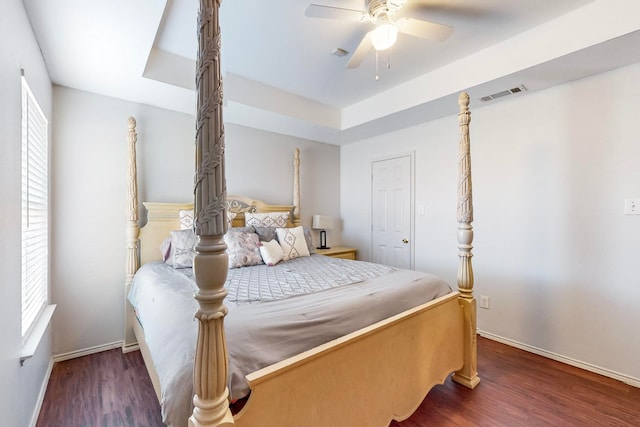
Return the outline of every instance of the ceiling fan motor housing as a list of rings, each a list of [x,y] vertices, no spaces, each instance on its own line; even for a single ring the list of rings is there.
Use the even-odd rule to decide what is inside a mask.
[[[393,16],[396,10],[402,7],[407,0],[365,0],[365,6],[370,18],[374,23],[389,22]]]
[[[349,69],[357,68],[370,50],[383,51],[393,46],[399,33],[432,41],[444,41],[452,33],[452,27],[445,25],[405,16],[397,12],[404,7],[408,0],[364,0],[365,10],[348,9],[339,7],[310,4],[304,15],[315,18],[336,19],[355,22],[374,24],[375,28],[366,33],[352,54],[346,66]]]

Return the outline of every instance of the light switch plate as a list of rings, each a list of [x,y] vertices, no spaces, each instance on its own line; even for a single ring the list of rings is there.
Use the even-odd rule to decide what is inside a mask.
[[[489,297],[487,296],[481,295],[480,298],[480,308],[487,309],[489,309]]]
[[[625,205],[624,214],[627,215],[640,215],[640,199],[625,199]]]

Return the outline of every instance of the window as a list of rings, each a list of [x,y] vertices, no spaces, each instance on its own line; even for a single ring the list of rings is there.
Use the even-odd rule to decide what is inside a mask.
[[[22,225],[21,229],[22,245],[22,334],[23,343],[29,336],[47,305],[48,299],[48,122],[23,76],[22,81]]]

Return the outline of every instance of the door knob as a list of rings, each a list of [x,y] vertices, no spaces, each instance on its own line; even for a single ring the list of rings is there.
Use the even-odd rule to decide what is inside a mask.
[[[401,241],[405,244],[407,244],[409,241],[405,238]]]

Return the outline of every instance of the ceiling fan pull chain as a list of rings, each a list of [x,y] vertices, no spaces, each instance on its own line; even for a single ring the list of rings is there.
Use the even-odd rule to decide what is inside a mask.
[[[390,68],[390,54],[388,49],[387,51],[387,62],[386,67],[388,71]]]
[[[375,52],[375,80],[377,81],[379,80],[379,76],[378,72],[379,68],[379,54],[377,50]]]

